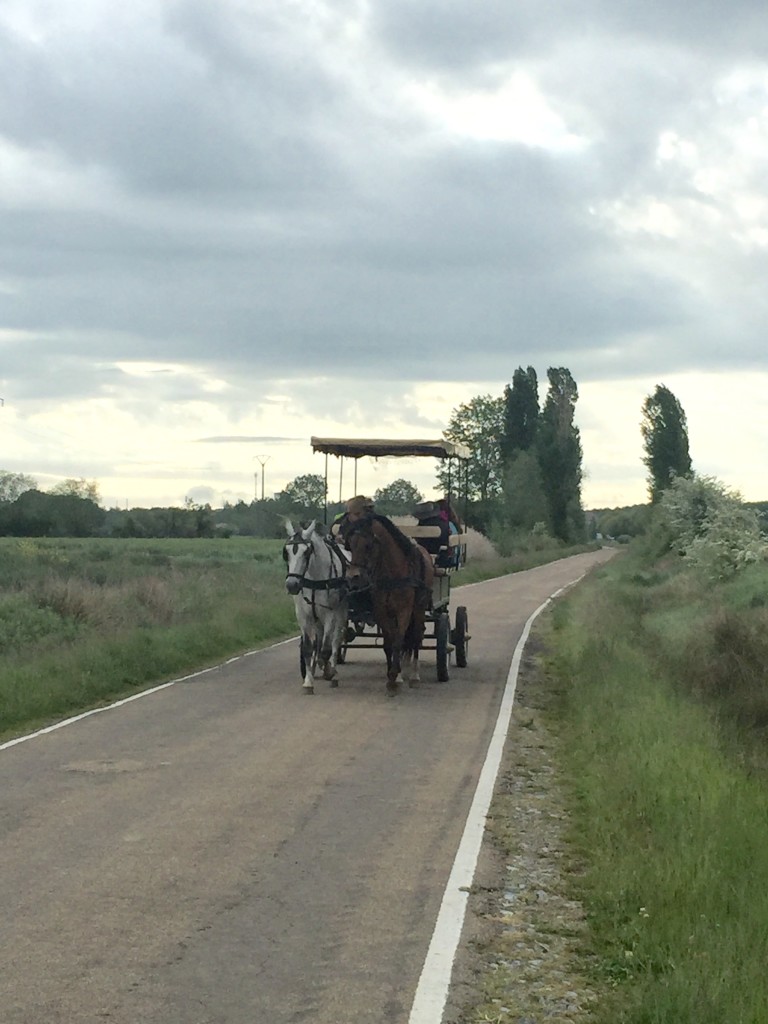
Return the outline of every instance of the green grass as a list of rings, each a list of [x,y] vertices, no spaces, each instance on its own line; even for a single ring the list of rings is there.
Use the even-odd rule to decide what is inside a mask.
[[[766,1024],[768,1016],[768,788],[757,752],[765,747],[760,718],[766,699],[764,607],[747,596],[766,592],[768,573],[763,565],[750,580],[705,590],[672,565],[640,584],[631,559],[612,564],[557,606],[554,670],[562,683],[556,717],[573,812],[573,851],[582,869],[576,891],[588,910],[594,971],[606,994],[595,1017],[602,1024]],[[717,623],[731,624],[718,632]]]
[[[293,605],[283,590],[284,571],[280,542],[245,539],[209,541],[169,540],[21,540],[2,538],[0,548],[0,736],[17,732],[119,697],[131,691],[213,663],[231,655],[296,633]]]

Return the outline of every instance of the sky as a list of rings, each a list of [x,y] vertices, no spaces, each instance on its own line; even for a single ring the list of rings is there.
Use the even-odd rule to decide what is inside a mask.
[[[588,508],[619,507],[648,500],[640,427],[643,399],[664,383],[684,406],[694,467],[752,500],[768,500],[768,272],[768,21],[763,0],[664,5],[653,0],[536,0],[250,0],[2,0],[0,24],[0,469],[29,474],[44,491],[69,477],[96,480],[106,507],[180,505],[186,498],[215,505],[274,494],[299,475],[325,472],[325,456],[311,452],[310,437],[439,437],[459,405],[481,395],[500,396],[519,365],[536,369],[544,402],[548,367],[569,367],[580,391],[575,415],[584,453],[583,504]],[[372,491],[402,477],[434,497],[434,464],[426,459],[359,465],[357,490]],[[329,459],[329,491],[350,497],[352,469]]]

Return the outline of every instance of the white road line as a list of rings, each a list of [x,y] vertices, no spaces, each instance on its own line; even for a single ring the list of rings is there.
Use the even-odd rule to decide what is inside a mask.
[[[20,736],[0,744],[0,752],[22,743],[55,731],[101,713],[115,709],[158,692],[175,685],[204,675],[243,659],[284,645],[292,642],[298,638],[294,637],[281,641],[266,647],[253,650],[229,659],[221,664],[213,666],[172,680],[145,690],[136,693],[108,705],[98,707],[55,723],[31,733]]]
[[[538,616],[553,600],[582,579],[583,575],[556,591],[530,615],[513,654],[497,720],[462,836],[446,886],[436,923],[417,987],[409,1018],[409,1024],[441,1024],[449,990],[453,965],[463,926],[470,887],[474,879],[488,812],[493,794],[510,722],[522,654],[533,623]]]

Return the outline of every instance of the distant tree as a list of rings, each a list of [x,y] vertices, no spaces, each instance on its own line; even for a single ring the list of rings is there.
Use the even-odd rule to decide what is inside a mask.
[[[95,480],[88,481],[83,478],[68,478],[51,488],[49,493],[56,495],[63,495],[74,496],[90,500],[97,504],[101,503],[98,484]]]
[[[504,461],[508,464],[518,451],[528,451],[535,443],[540,413],[538,391],[538,381],[535,369],[530,366],[525,370],[520,366],[513,375],[512,386],[506,385],[504,393],[503,431],[501,441],[501,450]]]
[[[574,422],[575,406],[578,399],[577,386],[568,368],[561,367],[548,369],[549,389],[538,427],[537,450],[544,489],[548,503],[550,524],[553,535],[566,542],[581,540],[585,535],[585,518],[581,502],[582,450],[579,431]]]
[[[653,503],[657,502],[664,491],[676,477],[685,477],[691,474],[692,465],[690,457],[686,415],[679,401],[669,389],[663,385],[657,385],[653,394],[646,397],[642,407],[641,429],[645,453],[643,461],[649,472],[648,481],[650,498]]]
[[[206,503],[199,503],[188,497],[185,500],[185,509],[188,513],[192,529],[192,534],[197,537],[212,537],[214,534],[214,521],[213,512],[210,504]]]
[[[600,533],[605,537],[614,537],[625,536],[634,537],[644,534],[648,527],[650,508],[649,504],[643,504],[612,509],[594,510],[593,515],[596,531]]]
[[[453,410],[445,434],[449,440],[467,445],[471,453],[467,476],[468,499],[482,505],[493,501],[501,493],[503,470],[500,442],[503,433],[504,401],[503,397],[494,398],[490,395],[477,396]],[[445,492],[456,485],[455,475],[449,479],[449,468],[444,465],[437,472],[438,483]]]
[[[318,518],[323,515],[325,500],[325,481],[323,476],[318,474],[305,474],[297,477],[289,483],[279,497],[279,505],[285,509],[287,513],[309,519]]]
[[[22,473],[15,473],[10,471],[0,470],[0,502],[10,502],[14,501],[25,491],[37,488],[37,481],[32,477]]]
[[[111,510],[107,511],[106,530],[110,536],[121,537],[146,537],[146,528],[142,525],[140,518],[131,513],[123,513],[118,510]]]
[[[532,451],[519,451],[505,471],[503,494],[503,505],[501,517],[505,529],[509,531],[531,530],[538,523],[549,521],[549,509],[543,485],[541,470],[536,454]]]
[[[401,478],[377,490],[374,495],[374,499],[376,511],[384,515],[404,515],[410,513],[416,505],[424,500],[420,491],[410,482]]]
[[[0,513],[0,532],[14,536],[65,536],[86,537],[98,534],[104,522],[105,512],[92,500],[74,495],[42,493],[34,488],[23,492],[14,502],[4,505]]]

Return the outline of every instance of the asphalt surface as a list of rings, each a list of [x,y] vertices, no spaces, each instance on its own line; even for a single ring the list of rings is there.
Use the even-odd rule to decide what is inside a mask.
[[[422,687],[386,697],[384,652],[351,649],[337,690],[318,680],[314,697],[302,694],[296,642],[273,647],[0,752],[0,1021],[11,1024],[406,1024],[444,889],[497,715],[514,648],[528,617],[546,598],[610,556],[606,551],[582,555],[487,583],[453,589],[450,609],[467,606],[471,638],[467,668],[452,667],[450,682],[436,683],[433,652],[422,655]]]

